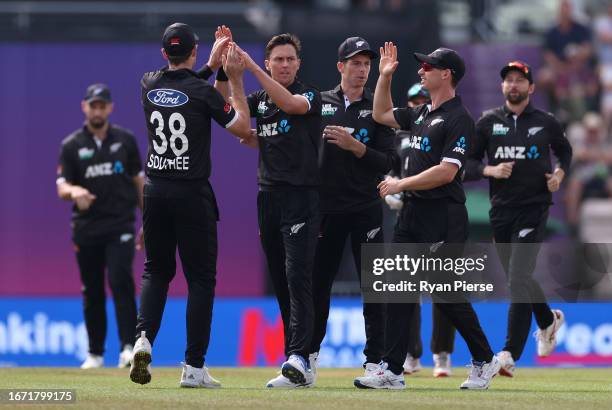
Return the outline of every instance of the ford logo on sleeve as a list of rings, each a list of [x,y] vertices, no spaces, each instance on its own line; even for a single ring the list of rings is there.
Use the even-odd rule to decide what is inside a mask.
[[[189,101],[188,96],[182,92],[172,89],[155,89],[147,92],[147,97],[150,102],[156,105],[164,107],[175,107],[183,105]]]

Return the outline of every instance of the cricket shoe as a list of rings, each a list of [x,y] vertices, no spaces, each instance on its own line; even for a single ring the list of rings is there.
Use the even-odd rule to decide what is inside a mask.
[[[539,329],[533,334],[537,341],[537,352],[538,356],[543,357],[549,356],[554,350],[556,346],[556,334],[565,322],[564,315],[561,310],[551,310],[554,317],[553,323],[545,329]]]
[[[88,353],[86,358],[85,361],[81,364],[80,368],[83,369],[89,369],[102,368],[104,365],[104,361],[103,356],[99,355],[95,355],[90,353]]]
[[[183,368],[180,383],[180,387],[191,388],[221,388],[221,383],[210,375],[208,368],[205,365],[201,368],[194,367],[183,363]]]
[[[381,363],[376,363],[367,362],[364,366],[364,376],[366,377],[371,376],[377,373],[381,367]]]
[[[500,351],[497,355],[501,365],[499,372],[500,376],[510,377],[514,377],[515,366],[515,362],[510,352],[508,351]]]
[[[410,354],[407,354],[405,361],[403,365],[403,370],[404,374],[409,375],[416,372],[421,371],[422,367],[420,363],[420,359],[412,357]]]
[[[151,368],[150,364],[152,360],[151,350],[151,345],[146,336],[146,332],[142,330],[140,338],[136,342],[133,352],[133,357],[130,369],[130,378],[133,382],[141,384],[148,384],[151,380]]]
[[[286,377],[280,374],[278,376],[270,380],[266,385],[267,388],[276,389],[284,389],[305,388],[309,388],[314,386],[314,382],[312,383],[298,384],[292,382]]]
[[[295,384],[300,385],[308,385],[313,383],[314,377],[310,367],[304,358],[301,355],[291,354],[287,361],[282,364],[281,370],[281,374]]]
[[[121,352],[119,356],[118,367],[119,368],[125,368],[130,367],[132,359],[133,351],[133,347],[132,345],[128,345],[126,344]]]
[[[387,363],[382,363],[378,368],[378,370],[373,374],[369,376],[357,377],[354,381],[354,386],[363,389],[381,389],[400,390],[406,388],[403,373],[396,375],[388,369]]]
[[[484,390],[488,388],[493,378],[500,371],[501,364],[498,358],[494,355],[491,362],[478,362],[472,361],[471,370],[466,380],[460,385],[460,389]]]
[[[451,367],[451,360],[450,353],[445,352],[441,352],[437,354],[433,354],[434,367],[433,370],[433,377],[439,378],[451,376],[452,372]]]

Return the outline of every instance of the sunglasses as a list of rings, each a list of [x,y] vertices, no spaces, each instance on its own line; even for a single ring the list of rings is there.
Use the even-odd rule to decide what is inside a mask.
[[[429,72],[435,69],[443,70],[448,69],[448,68],[436,65],[433,65],[429,63],[425,62],[421,62],[420,65],[420,67],[423,71],[428,72]],[[451,70],[454,74],[454,70],[451,69]]]
[[[508,64],[508,67],[516,68],[525,74],[528,74],[529,72],[529,68],[524,64],[518,61],[513,61]]]

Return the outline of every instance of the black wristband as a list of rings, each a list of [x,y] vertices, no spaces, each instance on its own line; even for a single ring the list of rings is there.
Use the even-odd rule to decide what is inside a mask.
[[[227,82],[228,80],[228,78],[225,72],[224,71],[222,65],[217,72],[216,79],[218,81],[223,82]]]
[[[207,80],[212,76],[213,72],[213,71],[206,63],[200,70],[196,72],[197,76],[202,79]]]

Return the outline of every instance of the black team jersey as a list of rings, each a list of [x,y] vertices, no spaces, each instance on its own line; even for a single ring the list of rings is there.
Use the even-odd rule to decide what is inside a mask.
[[[341,87],[336,88],[322,93],[322,128],[328,125],[343,126],[357,140],[366,145],[366,152],[362,158],[357,158],[353,153],[323,141],[319,156],[321,175],[320,203],[321,213],[331,213],[358,212],[380,202],[377,186],[384,175],[392,169],[397,157],[394,144],[395,133],[392,129],[374,121],[372,117],[373,95],[369,89],[365,88],[361,99],[347,106]]]
[[[149,182],[154,179],[158,182],[161,180],[182,181],[206,180],[210,177],[211,169],[210,149],[211,139],[211,118],[226,129],[237,120],[237,113],[216,89],[198,76],[195,72],[187,69],[171,70],[165,68],[158,71],[145,73],[141,81],[142,100],[148,132],[149,147],[146,162],[146,172]]]
[[[548,191],[545,173],[552,173],[551,150],[559,160],[559,165],[567,175],[572,157],[572,149],[559,122],[550,114],[535,108],[529,103],[521,115],[517,116],[505,105],[484,112],[482,118],[476,123],[476,138],[469,155],[466,178],[470,180],[481,178],[484,167],[482,161],[486,153],[488,164],[493,166],[503,162],[515,162],[509,179],[489,178],[491,202],[493,206],[519,206],[542,203],[552,204],[552,194]]]
[[[402,129],[410,132],[401,134],[405,137],[400,142],[400,158],[401,174],[402,178],[416,175],[443,162],[449,162],[457,165],[459,169],[453,181],[433,189],[405,192],[405,196],[426,199],[437,199],[446,198],[458,203],[465,203],[465,195],[462,184],[467,151],[474,136],[475,130],[474,122],[459,96],[455,96],[431,112],[429,105],[422,105],[412,108],[399,108],[394,110],[395,119]]]
[[[287,89],[292,94],[302,95],[308,102],[309,108],[306,114],[300,115],[291,115],[284,112],[275,105],[264,90],[260,90],[251,94],[247,98],[251,117],[256,117],[256,128],[259,146],[259,159],[258,180],[261,190],[274,190],[290,188],[317,188],[319,184],[319,174],[317,158],[321,135],[321,96],[319,91],[313,87],[307,86],[296,79]]]
[[[131,132],[111,124],[106,137],[100,144],[85,125],[71,134],[62,141],[59,161],[57,183],[65,182],[83,187],[97,197],[88,210],[80,211],[74,204],[72,215],[73,234],[76,241],[80,242],[103,235],[132,231],[138,199],[137,191],[133,180],[142,170],[140,155],[135,138]]]

